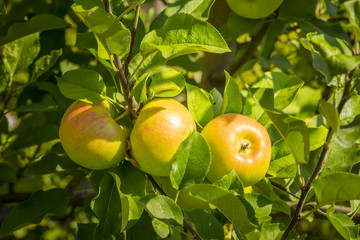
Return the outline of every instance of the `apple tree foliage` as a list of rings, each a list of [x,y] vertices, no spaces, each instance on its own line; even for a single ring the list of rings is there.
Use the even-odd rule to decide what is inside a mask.
[[[360,218],[360,95],[360,2],[356,0],[285,0],[273,14],[261,19],[245,19],[231,12],[225,1],[217,0],[110,1],[92,0],[0,0],[0,238],[9,239],[248,239],[358,239]],[[147,175],[131,164],[131,155],[110,169],[93,171],[80,167],[68,158],[59,142],[58,129],[62,115],[74,99],[96,104],[108,100],[114,108],[113,116],[123,115],[117,122],[131,128],[135,120],[134,114],[128,114],[128,105],[135,112],[153,98],[174,97],[185,105],[195,118],[198,129],[181,144],[175,156],[169,178],[175,195],[166,195],[152,176]],[[206,175],[211,163],[211,155],[208,145],[199,132],[211,119],[225,113],[239,113],[257,120],[267,128],[272,142],[272,158],[266,177],[252,187],[252,192],[246,193],[239,178],[232,172],[213,184],[206,180]],[[178,191],[187,191],[191,197],[206,204],[190,209],[177,202]]]

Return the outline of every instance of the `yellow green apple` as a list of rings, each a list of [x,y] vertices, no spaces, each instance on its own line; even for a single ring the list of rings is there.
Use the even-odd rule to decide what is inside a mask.
[[[275,11],[281,4],[284,0],[227,0],[227,2],[232,11],[241,16],[246,18],[253,19],[263,18],[269,15]]]
[[[252,185],[261,180],[265,175],[269,167],[271,155],[271,142],[267,130],[257,121],[243,115],[230,113],[218,116],[212,120],[206,125],[201,133],[207,142],[210,148],[212,156],[212,162],[207,177],[212,182],[214,182],[230,172],[234,169],[240,179],[245,187]]]
[[[107,102],[103,102],[95,105],[79,101],[75,101],[66,111],[62,119],[59,130],[59,134],[60,140],[65,151],[71,160],[84,167],[90,169],[104,169],[108,168],[124,159],[127,146],[127,138],[129,135],[129,130],[127,127],[117,124],[115,120],[111,118],[110,108]]]
[[[155,176],[169,176],[171,169],[172,160],[180,145],[192,132],[196,130],[196,124],[193,117],[186,107],[175,100],[167,98],[160,98],[151,101],[144,106],[141,110],[136,121],[130,136],[131,150],[131,154],[137,163],[141,170]]]

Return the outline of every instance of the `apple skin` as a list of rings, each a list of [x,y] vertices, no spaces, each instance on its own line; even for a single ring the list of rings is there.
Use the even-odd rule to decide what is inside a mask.
[[[275,11],[281,4],[284,0],[227,0],[227,2],[232,11],[239,15],[240,16],[251,19],[256,19],[263,18],[269,15]]]
[[[210,121],[204,128],[201,133],[209,145],[212,155],[212,162],[207,177],[212,183],[231,172],[233,168],[245,187],[250,186],[261,180],[265,175],[269,167],[271,155],[271,142],[267,130],[258,122],[248,117],[238,114],[229,113],[219,116]]]
[[[141,170],[155,176],[169,176],[171,169],[172,160],[180,145],[192,132],[196,130],[196,124],[193,117],[186,107],[173,99],[165,98],[163,99],[156,99],[149,102],[141,109],[130,136],[131,150],[131,156],[135,159]]]
[[[59,133],[60,140],[65,151],[71,160],[83,167],[96,170],[104,169],[108,168],[124,159],[127,146],[127,139],[130,133],[128,128],[118,124],[111,117],[109,105],[105,102],[95,105],[86,103],[79,101],[75,101],[67,110],[64,115],[60,124]]]

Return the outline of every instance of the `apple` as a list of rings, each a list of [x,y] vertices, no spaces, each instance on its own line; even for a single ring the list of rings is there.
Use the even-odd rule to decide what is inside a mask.
[[[208,203],[200,199],[193,196],[190,191],[186,189],[182,189],[178,191],[174,188],[172,187],[171,182],[169,177],[162,176],[164,177],[154,177],[155,180],[161,188],[166,194],[166,195],[174,200],[176,200],[177,205],[181,207],[183,209],[189,211],[191,211],[197,208],[201,208],[210,211],[211,209]]]
[[[263,18],[269,15],[275,11],[281,4],[284,0],[227,0],[227,2],[232,11],[241,16],[246,18],[253,19]]]
[[[71,160],[83,167],[90,169],[106,169],[119,162],[125,158],[125,152],[127,148],[127,139],[129,135],[129,130],[127,127],[117,124],[115,120],[111,118],[110,108],[107,102],[103,102],[95,105],[79,101],[75,101],[66,111],[60,124],[59,133],[60,140],[65,151]]]
[[[234,169],[240,179],[245,187],[253,185],[264,177],[269,167],[271,155],[271,142],[267,130],[258,122],[248,117],[238,114],[229,113],[217,117],[212,120],[206,125],[201,133],[209,145],[212,155],[212,162],[207,177],[211,182],[214,182],[230,172]]]
[[[171,169],[172,160],[180,145],[192,132],[196,130],[196,124],[193,117],[186,107],[175,100],[167,98],[162,99],[156,99],[149,102],[141,109],[130,136],[131,154],[140,169],[149,174],[156,176],[169,176]]]

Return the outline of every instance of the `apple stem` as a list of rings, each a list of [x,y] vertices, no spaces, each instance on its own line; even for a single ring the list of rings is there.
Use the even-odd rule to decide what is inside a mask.
[[[332,137],[335,133],[336,129],[329,128],[328,133],[320,155],[317,164],[305,186],[301,190],[301,194],[293,216],[290,222],[282,236],[280,240],[285,240],[288,236],[290,232],[295,226],[297,222],[301,220],[300,215],[302,211],[307,197],[310,190],[311,190],[311,186],[312,182],[316,179],[322,170],[327,158],[327,154],[330,147]],[[345,104],[350,98],[352,92],[350,88],[351,87],[351,83],[355,69],[349,73],[349,74],[345,82],[345,86],[343,91],[343,95],[337,108],[339,116]]]

